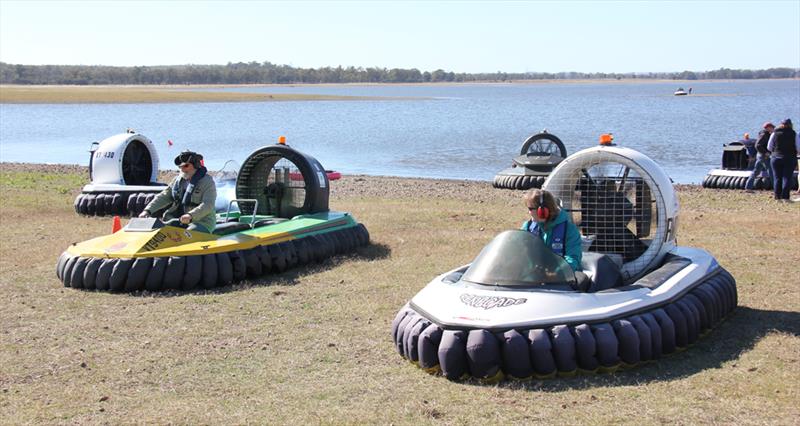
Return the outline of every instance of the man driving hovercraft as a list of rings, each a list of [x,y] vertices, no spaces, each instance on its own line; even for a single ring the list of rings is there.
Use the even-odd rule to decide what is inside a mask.
[[[216,221],[215,211],[216,189],[215,184],[203,163],[203,156],[195,152],[185,151],[175,157],[174,162],[180,171],[179,175],[147,205],[139,217],[150,217],[152,213],[167,208],[163,215],[163,219],[167,225],[183,227],[192,230],[209,233],[214,232]]]

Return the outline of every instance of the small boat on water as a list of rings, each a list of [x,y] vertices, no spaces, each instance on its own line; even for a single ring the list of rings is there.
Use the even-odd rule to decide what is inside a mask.
[[[685,91],[683,88],[679,88],[674,92],[674,96],[684,96],[689,94],[690,92]]]

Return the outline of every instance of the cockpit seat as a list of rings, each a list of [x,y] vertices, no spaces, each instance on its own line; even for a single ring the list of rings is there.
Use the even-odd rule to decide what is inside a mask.
[[[583,273],[591,279],[591,284],[587,291],[590,292],[595,292],[619,286],[623,284],[622,276],[620,272],[621,262],[621,256],[612,254],[606,254],[595,252],[583,252],[581,263]],[[614,257],[619,258],[616,262]]]

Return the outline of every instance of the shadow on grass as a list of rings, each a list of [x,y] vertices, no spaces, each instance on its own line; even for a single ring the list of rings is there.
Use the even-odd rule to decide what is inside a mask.
[[[208,289],[197,289],[185,291],[181,290],[173,290],[156,292],[140,291],[126,294],[132,297],[178,297],[186,295],[202,295],[207,294],[214,295],[234,292],[253,287],[277,286],[292,286],[298,284],[303,277],[325,270],[334,268],[345,262],[354,261],[370,261],[383,259],[389,257],[391,250],[388,245],[372,242],[368,246],[359,247],[352,252],[333,256],[320,262],[298,265],[281,273],[268,273],[260,277],[246,279],[236,284]]]
[[[572,378],[558,378],[525,382],[504,381],[499,386],[508,388],[552,392],[559,392],[580,389],[615,386],[634,386],[646,383],[678,380],[709,369],[722,368],[725,363],[736,360],[744,353],[753,349],[756,343],[766,335],[773,332],[787,333],[793,336],[800,336],[800,312],[761,310],[745,307],[739,307],[723,321],[687,349],[672,354],[655,361],[611,374],[579,375]],[[734,363],[723,368],[741,368]]]

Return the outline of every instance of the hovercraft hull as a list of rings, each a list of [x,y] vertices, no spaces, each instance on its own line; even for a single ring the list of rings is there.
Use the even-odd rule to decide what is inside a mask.
[[[460,281],[458,274],[467,268],[463,267],[438,277],[401,309],[392,325],[392,337],[398,352],[405,358],[431,373],[440,373],[453,380],[471,377],[493,382],[506,377],[516,379],[541,378],[585,372],[603,372],[654,360],[690,345],[738,305],[735,281],[706,251],[677,247],[663,266],[629,285],[591,293],[569,291],[521,290],[494,290]]]
[[[69,247],[59,258],[56,268],[57,275],[66,287],[124,292],[140,291],[187,290],[223,286],[248,278],[254,278],[270,273],[279,273],[296,266],[323,260],[337,254],[348,252],[369,243],[368,230],[346,213],[331,211],[298,216],[290,220],[255,217],[255,228],[247,223],[235,222],[218,226],[216,235],[167,226],[150,229],[130,229],[130,225],[114,234],[89,240]]]
[[[713,169],[705,176],[702,182],[702,187],[706,188],[723,189],[745,189],[746,182],[752,172],[748,170],[739,170]],[[773,186],[773,182],[766,176],[759,176],[754,179],[754,184],[753,189],[758,190],[772,190]],[[793,176],[790,182],[792,186],[792,190],[798,190],[797,172],[795,171]]]

